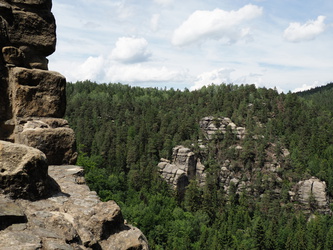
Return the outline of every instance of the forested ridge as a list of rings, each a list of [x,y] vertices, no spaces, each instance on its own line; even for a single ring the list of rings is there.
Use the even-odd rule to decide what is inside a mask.
[[[214,85],[193,91],[183,90],[132,87],[120,84],[99,84],[86,81],[67,84],[67,105],[66,118],[75,131],[80,151],[78,163],[85,167],[86,179],[90,187],[98,193],[102,200],[115,200],[121,207],[125,218],[132,224],[139,227],[147,237],[152,249],[333,249],[333,220],[330,214],[322,214],[316,211],[316,203],[310,206],[311,217],[290,199],[288,192],[298,181],[314,176],[326,182],[328,195],[333,197],[333,124],[331,111],[312,100],[292,93],[280,94],[275,89],[257,88],[253,85]],[[192,149],[195,153],[200,154],[198,140],[204,138],[199,127],[199,120],[206,116],[229,117],[236,125],[245,127],[247,132],[245,139],[239,143],[231,134],[220,141],[212,141],[207,144],[207,152],[202,156],[202,160],[207,169],[207,178],[205,186],[201,187],[195,180],[190,182],[184,197],[179,197],[160,176],[157,165],[161,158],[170,159],[173,147],[183,145]],[[253,179],[249,188],[240,192],[231,186],[227,193],[215,178],[223,160],[230,159],[237,165],[239,172],[251,173],[256,169],[263,169],[268,145],[274,145],[277,157],[281,157],[281,168],[277,174],[281,182],[271,181],[272,177],[269,173],[259,171]],[[242,152],[237,154],[229,146],[237,143],[242,146]],[[281,148],[289,149],[290,155],[282,159],[279,152]],[[271,191],[278,188],[280,196]]]
[[[322,86],[313,88],[309,90],[298,92],[296,94],[312,102],[316,105],[317,105],[324,110],[330,111],[330,113],[333,109],[333,83],[329,83],[329,84]]]

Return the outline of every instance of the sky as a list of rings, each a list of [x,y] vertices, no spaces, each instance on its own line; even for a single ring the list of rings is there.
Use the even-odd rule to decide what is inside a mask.
[[[250,1],[238,0],[113,0],[53,0],[52,12],[55,16],[57,25],[57,43],[56,52],[49,57],[49,69],[60,72],[71,82],[89,80],[101,83],[120,83],[134,86],[196,90],[205,85],[226,83],[237,84],[254,84],[258,87],[274,88],[283,92],[303,90],[333,82],[333,0],[254,0]]]

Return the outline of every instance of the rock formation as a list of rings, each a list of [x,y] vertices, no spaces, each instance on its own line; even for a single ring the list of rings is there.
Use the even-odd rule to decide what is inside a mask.
[[[243,145],[244,139],[246,135],[244,127],[238,127],[228,118],[215,118],[211,116],[201,119],[199,125],[203,133],[204,138],[198,140],[197,146],[192,144],[196,149],[198,153],[196,154],[190,149],[182,146],[178,146],[173,149],[172,160],[164,159],[157,165],[162,178],[182,197],[190,180],[196,180],[200,186],[204,186],[206,181],[207,169],[201,162],[200,157],[204,159],[209,149],[208,144],[213,145],[224,140],[226,134],[232,132],[235,136],[231,144],[225,146],[224,151],[230,151],[229,155],[225,152],[219,152],[216,146],[212,146],[215,155],[221,155],[216,163],[219,164],[219,171],[216,176],[220,187],[228,194],[232,184],[234,192],[239,193],[245,191],[253,197],[259,199],[265,197],[266,193],[275,197],[280,197],[282,188],[284,182],[282,173],[288,160],[289,152],[286,148],[268,142],[261,153],[262,157],[260,160],[256,157],[251,158],[252,163],[247,166],[247,164],[239,160],[244,150]],[[291,202],[295,203],[295,207],[309,213],[314,211],[325,214],[332,214],[329,205],[329,198],[326,192],[326,183],[314,177],[307,180],[299,181],[288,194]],[[257,140],[264,137],[257,135],[252,135],[252,140]],[[288,181],[292,181],[292,178],[288,177]]]
[[[77,156],[75,148],[75,139],[73,131],[68,127],[63,126],[64,121],[60,119],[64,116],[66,105],[66,97],[65,93],[66,79],[59,73],[48,71],[48,61],[46,57],[54,52],[56,43],[55,22],[51,9],[52,4],[51,0],[0,0],[0,47],[2,54],[0,61],[0,139],[36,147],[46,154],[49,164],[74,164]],[[40,118],[53,118],[52,125],[42,125],[38,128],[31,129],[31,123],[47,123],[47,119]]]
[[[165,159],[161,159],[161,161],[158,165],[159,170],[163,179],[175,189],[180,193],[183,193],[190,180],[197,179],[202,186],[205,182],[205,178],[204,167],[200,161],[190,149],[183,146],[178,146],[173,149],[172,162]]]
[[[224,117],[218,117],[208,116],[210,117],[205,117],[200,120],[199,125],[202,130],[204,134],[206,139],[209,140],[216,138],[224,139],[223,138],[223,137],[227,132],[228,127],[232,131],[233,135],[234,133],[238,139],[243,139],[245,136],[245,128],[243,127],[237,127],[235,123],[232,122],[230,118]]]
[[[95,192],[90,191],[88,187],[84,184],[83,171],[81,167],[64,165],[62,166],[49,166],[49,175],[61,186],[62,191],[47,199],[32,202],[22,199],[13,200],[3,195],[0,195],[0,231],[0,249],[14,250],[39,249],[51,250],[58,249],[139,249],[148,249],[147,240],[140,230],[125,223],[119,207],[114,201],[105,202],[101,202]]]
[[[190,149],[183,146],[178,146],[173,149],[172,161],[165,159],[161,159],[161,161],[158,165],[159,170],[163,179],[175,189],[180,194],[184,193],[186,187],[189,183],[190,180],[196,179],[201,187],[204,185],[206,180],[205,166],[201,162],[200,158],[195,155]],[[225,117],[221,118],[220,117],[216,118],[212,116],[205,117],[200,120],[199,125],[207,142],[208,141],[215,139],[223,140],[224,136],[227,132],[228,128],[235,135],[238,140],[242,140],[245,136],[245,127],[238,127],[232,122],[230,118]],[[198,142],[200,150],[205,151],[206,147],[202,139],[201,138]],[[223,177],[223,172],[221,169],[221,180]]]
[[[68,164],[75,164],[77,156],[74,132],[69,126],[67,121],[63,119],[66,106],[66,79],[59,73],[48,71],[48,61],[46,57],[54,52],[56,43],[55,20],[51,12],[52,0],[0,0],[0,168],[0,249],[47,249],[148,249],[147,240],[140,230],[125,223],[118,205],[113,201],[101,202],[95,192],[91,192],[85,184],[82,168]]]
[[[315,177],[312,177],[309,179],[298,182],[295,186],[293,191],[289,192],[293,201],[299,202],[303,209],[310,211],[313,210],[326,214],[331,212],[329,206],[329,198],[326,192],[326,183]]]

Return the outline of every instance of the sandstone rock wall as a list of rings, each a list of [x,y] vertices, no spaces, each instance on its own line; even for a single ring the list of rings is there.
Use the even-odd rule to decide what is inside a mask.
[[[196,179],[199,183],[200,186],[204,185],[206,176],[205,171],[204,173],[205,168],[200,161],[190,149],[180,145],[174,148],[171,162],[165,159],[161,159],[161,161],[158,165],[159,170],[162,178],[176,190],[181,194],[185,192],[185,188],[189,183],[190,180]]]
[[[0,193],[6,194],[10,197],[15,199],[20,198],[34,200],[45,198],[54,193],[59,191],[59,187],[48,174],[48,166],[45,154],[38,150],[24,145],[11,143],[10,142],[0,141]]]
[[[46,154],[49,164],[74,164],[77,156],[74,133],[69,127],[43,125],[43,130],[33,129],[26,129],[26,123],[41,123],[41,118],[53,118],[54,123],[60,124],[65,123],[60,119],[64,116],[66,105],[66,97],[65,93],[66,83],[65,77],[56,72],[48,71],[48,61],[46,57],[55,51],[56,41],[56,26],[54,17],[51,11],[52,4],[51,0],[0,0],[0,94],[0,139],[31,146],[39,149]]]
[[[329,205],[329,198],[327,194],[326,183],[315,177],[311,177],[310,179],[304,180],[299,182],[295,185],[294,190],[290,192],[291,197],[293,201],[299,202],[303,209],[307,210],[311,213],[311,210],[315,210],[319,212],[327,214],[331,213]]]

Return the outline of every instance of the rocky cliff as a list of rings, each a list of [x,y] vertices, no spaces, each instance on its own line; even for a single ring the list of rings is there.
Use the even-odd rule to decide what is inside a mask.
[[[70,165],[75,163],[77,156],[74,132],[63,118],[66,107],[66,79],[60,73],[48,71],[48,56],[54,52],[56,43],[55,20],[51,10],[52,0],[0,0],[0,168],[0,249],[148,249],[147,241],[141,231],[125,223],[118,205],[114,202],[103,203],[85,184],[81,167]]]

